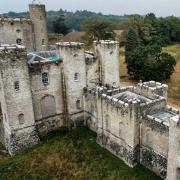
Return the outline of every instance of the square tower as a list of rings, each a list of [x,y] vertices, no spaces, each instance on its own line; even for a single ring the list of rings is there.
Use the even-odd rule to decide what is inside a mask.
[[[119,43],[116,41],[101,40],[100,42],[96,42],[94,43],[97,55],[99,59],[100,72],[100,82],[105,85],[105,84],[113,86],[117,86],[116,87],[120,85],[120,81],[119,64]]]
[[[75,120],[80,119],[78,120],[83,120],[84,111],[83,102],[83,90],[85,86],[86,88],[86,66],[85,62],[84,45],[83,43],[75,42],[64,42],[62,43],[58,43],[57,45],[59,53],[59,55],[61,58],[63,62],[63,69],[62,69],[64,80],[63,91],[65,91],[66,97],[64,97],[64,104],[66,104],[68,109],[68,113],[71,120]]]
[[[33,107],[29,76],[26,52],[24,48],[10,47],[0,48],[0,99],[3,118],[4,134],[4,143],[10,154],[15,154],[37,143],[39,139],[37,134],[35,130],[35,124]]]
[[[29,7],[30,18],[32,22],[33,26],[35,42],[35,50],[38,51],[44,51],[48,50],[48,38],[47,23],[46,14],[45,5],[39,4],[30,4]]]

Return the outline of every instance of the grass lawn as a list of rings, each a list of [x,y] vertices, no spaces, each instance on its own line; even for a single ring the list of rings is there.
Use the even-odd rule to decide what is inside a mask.
[[[96,134],[85,128],[73,130],[70,133],[65,130],[60,130],[49,135],[49,136],[42,140],[42,143],[28,150],[22,154],[14,157],[10,157],[2,152],[0,154],[0,179],[4,180],[8,179],[12,180],[16,179],[18,180],[25,179],[23,180],[42,179],[49,179],[57,180],[62,179],[71,180],[69,179],[78,180],[92,180],[96,179],[117,180],[161,180],[158,177],[148,170],[141,166],[132,169],[127,166],[120,160],[109,152],[102,148],[96,144]]]

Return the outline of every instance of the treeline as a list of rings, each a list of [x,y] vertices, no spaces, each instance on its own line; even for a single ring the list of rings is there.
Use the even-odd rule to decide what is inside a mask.
[[[78,11],[72,12],[65,10],[60,9],[59,11],[48,11],[47,13],[48,27],[48,31],[51,32],[55,32],[54,27],[54,23],[55,21],[57,25],[58,18],[61,22],[59,23],[62,24],[62,16],[63,17],[65,25],[68,29],[69,32],[74,31],[80,31],[81,29],[81,25],[86,19],[94,17],[101,18],[109,20],[115,23],[116,24],[116,28],[118,29],[121,23],[125,20],[127,16],[109,15],[103,15],[102,13],[98,13],[87,11],[88,10]],[[18,13],[12,12],[10,12],[2,15],[7,16],[13,18],[27,18],[29,17],[29,13],[27,12]],[[61,19],[59,19],[60,17]]]
[[[176,41],[180,41],[180,19],[176,17],[158,18],[152,13],[143,17],[136,15],[129,16],[128,20],[124,24],[124,28],[126,29],[124,42],[125,44],[125,52],[126,60],[128,71],[129,76],[134,79],[147,81],[148,80],[154,80],[159,81],[169,79],[174,71],[175,65],[176,65],[176,61],[173,56],[169,54],[162,51],[162,47]]]
[[[152,45],[156,44],[157,45],[164,46],[170,43],[180,41],[180,18],[178,17],[171,16],[163,18],[158,18],[152,13],[150,13],[145,16],[135,15],[130,15],[125,21],[122,25],[121,28],[123,28],[126,32],[125,32],[126,34],[130,26],[131,28],[135,29],[134,30],[137,34],[140,42],[138,43],[146,45]]]

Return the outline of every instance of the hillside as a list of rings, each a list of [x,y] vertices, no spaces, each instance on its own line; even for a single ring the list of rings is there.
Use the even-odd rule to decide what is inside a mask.
[[[64,15],[65,21],[65,23],[70,30],[71,31],[76,30],[74,31],[79,31],[81,27],[82,22],[88,18],[95,17],[105,18],[106,19],[111,20],[116,23],[117,26],[124,20],[128,17],[127,16],[109,15],[103,15],[102,13],[98,13],[87,11],[88,10],[78,11],[72,12],[60,9],[59,11],[49,11],[47,12],[48,30],[50,33],[53,32],[53,21],[57,19],[59,16]],[[17,12],[8,12],[10,13],[3,14],[1,15],[13,18],[27,18],[29,17],[29,13],[27,12],[15,13]]]
[[[114,156],[109,152],[96,144],[96,134],[84,128],[83,128],[81,129],[76,129],[69,132],[62,130],[57,131],[50,135],[42,141],[42,143],[36,146],[22,154],[12,158],[0,151],[0,179],[14,180],[25,179],[65,179],[72,180],[97,179],[102,179],[135,180],[161,180],[148,170],[141,166],[131,169],[120,160]]]

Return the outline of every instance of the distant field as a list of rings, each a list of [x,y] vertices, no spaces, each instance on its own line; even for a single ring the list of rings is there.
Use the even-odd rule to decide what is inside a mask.
[[[161,179],[148,170],[141,166],[139,166],[133,169],[130,168],[126,165],[119,159],[106,150],[102,148],[96,144],[96,134],[87,129],[83,128],[82,129],[78,129],[68,132],[64,130],[60,130],[50,135],[44,139],[42,143],[36,146],[22,154],[12,158],[2,152],[1,151],[2,147],[0,145],[0,179],[4,180],[45,180],[103,180],[160,180]]]
[[[175,44],[164,48],[163,49],[164,52],[167,52],[174,56],[177,62],[177,64],[175,68],[175,71],[171,77],[171,79],[163,82],[164,83],[168,84],[169,88],[168,95],[169,101],[168,99],[169,104],[176,107],[176,108],[180,108],[180,44]],[[124,48],[120,48],[120,68],[121,80],[122,84],[127,85],[134,84],[137,82],[128,79],[127,70],[125,62],[124,52]]]

